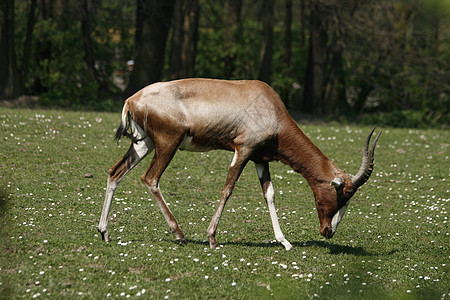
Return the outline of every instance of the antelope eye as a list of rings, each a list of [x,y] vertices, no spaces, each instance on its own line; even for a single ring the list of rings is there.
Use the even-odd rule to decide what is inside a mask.
[[[346,189],[345,192],[347,194],[352,194],[350,195],[354,194],[354,189],[350,188],[348,189]]]

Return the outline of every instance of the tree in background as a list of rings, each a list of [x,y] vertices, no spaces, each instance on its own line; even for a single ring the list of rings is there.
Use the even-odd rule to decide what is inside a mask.
[[[311,0],[241,0],[221,1],[199,0],[138,1],[132,0],[16,0],[2,2],[0,59],[5,67],[0,71],[0,86],[4,97],[5,87],[20,87],[19,92],[8,92],[10,96],[25,93],[39,96],[41,104],[78,108],[114,108],[107,99],[120,99],[153,82],[193,76],[232,79],[261,79],[271,84],[291,108],[329,116],[374,112],[393,113],[413,110],[420,119],[445,121],[449,117],[450,97],[450,7],[445,0]],[[131,73],[127,67],[127,60],[136,62]],[[14,17],[10,11],[14,3]]]
[[[0,2],[0,75],[0,98],[8,97],[13,97],[21,95],[23,91],[22,77],[17,66],[16,57],[16,50],[14,38],[14,1],[12,0]]]
[[[274,4],[274,0],[262,0],[262,6],[261,15],[263,27],[263,31],[261,47],[260,56],[260,63],[258,75],[258,79],[263,81],[269,84],[271,83],[272,63],[273,49],[273,37],[274,15],[273,10]]]
[[[236,68],[235,64],[237,53],[237,45],[241,44],[242,34],[241,12],[242,10],[242,0],[231,0],[225,2],[225,12],[223,44],[224,76],[225,79],[229,79],[233,78],[233,74]]]
[[[292,0],[285,0],[285,5],[284,28],[284,49],[283,60],[284,66],[286,69],[286,75],[289,76],[291,72],[292,45]]]
[[[198,0],[176,0],[175,3],[174,16],[172,22],[172,29],[170,47],[169,78],[172,79],[191,77],[195,77],[195,61],[197,50],[198,33],[199,13],[200,6]]]
[[[91,37],[91,24],[89,14],[88,0],[83,0],[80,2],[81,18],[81,26],[83,46],[85,54],[84,59],[86,64],[87,72],[89,79],[95,82],[100,86],[101,85],[101,79],[98,73],[98,68],[96,68],[96,64],[95,60],[93,44]]]
[[[346,20],[345,28],[348,33],[343,41],[345,45],[344,58],[347,70],[345,77],[346,83],[346,99],[356,113],[374,110],[382,111],[403,110],[413,110],[420,111],[425,115],[438,113],[434,116],[448,114],[450,105],[450,74],[449,70],[450,60],[449,52],[450,48],[450,38],[449,25],[450,6],[445,6],[443,1],[361,1],[356,4],[352,19]],[[442,36],[436,36],[435,32],[440,32]]]
[[[301,108],[304,112],[324,114],[333,114],[338,106],[341,105],[340,99],[344,99],[343,94],[342,54],[343,48],[341,41],[343,29],[342,23],[343,15],[342,11],[346,7],[337,6],[335,1],[320,0],[311,2],[310,13],[310,24],[309,56],[308,65],[306,71],[306,77],[303,102]]]
[[[163,0],[153,1],[137,0],[136,21],[135,52],[134,66],[128,85],[123,95],[127,97],[131,95],[147,85],[156,82],[161,81],[164,62],[165,49],[171,22],[174,11],[175,0]]]

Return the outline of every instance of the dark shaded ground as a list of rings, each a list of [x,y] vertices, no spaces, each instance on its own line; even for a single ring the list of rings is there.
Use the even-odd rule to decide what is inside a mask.
[[[0,99],[0,107],[17,108],[36,108],[38,105],[38,101],[39,97],[37,96],[30,96],[24,95],[17,98],[7,99]]]

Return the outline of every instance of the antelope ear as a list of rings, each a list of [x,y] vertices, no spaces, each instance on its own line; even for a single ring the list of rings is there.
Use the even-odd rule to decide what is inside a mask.
[[[330,183],[330,185],[335,186],[337,188],[341,187],[343,185],[343,181],[341,179],[336,177],[336,178],[333,179]]]

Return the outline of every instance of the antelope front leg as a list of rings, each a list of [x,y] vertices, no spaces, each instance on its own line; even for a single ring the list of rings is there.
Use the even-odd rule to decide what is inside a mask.
[[[144,175],[141,176],[141,179],[151,193],[154,199],[161,211],[169,227],[170,231],[174,233],[177,241],[186,244],[185,237],[176,220],[166,203],[159,187],[160,177],[173,157],[178,148],[178,144],[171,145],[169,144],[164,147],[156,147],[155,155],[151,162],[149,167]]]
[[[147,186],[165,219],[169,227],[170,231],[174,233],[177,241],[183,244],[187,243],[185,239],[184,235],[178,224],[176,220],[166,203],[159,188],[159,183],[155,182],[149,184],[145,182],[145,177],[143,180]]]
[[[274,203],[274,191],[270,176],[269,168],[267,163],[265,164],[255,164],[257,172],[263,191],[266,202],[267,203],[271,219],[276,240],[284,246],[287,251],[291,250],[293,247],[289,241],[287,241],[282,232],[279,223]]]
[[[244,155],[236,150],[235,153],[224,187],[222,190],[221,197],[218,206],[214,215],[207,230],[207,234],[209,241],[211,249],[215,249],[219,247],[219,246],[215,238],[216,231],[225,205],[228,199],[231,195],[237,181],[241,173],[248,161],[247,156]]]
[[[215,236],[220,219],[221,216],[225,205],[227,200],[230,196],[232,192],[234,186],[233,182],[232,185],[225,185],[224,189],[222,191],[221,198],[219,202],[218,206],[214,215],[207,230],[207,236],[209,240],[211,250],[212,249],[214,249],[219,248],[219,244],[217,242],[215,238]]]

